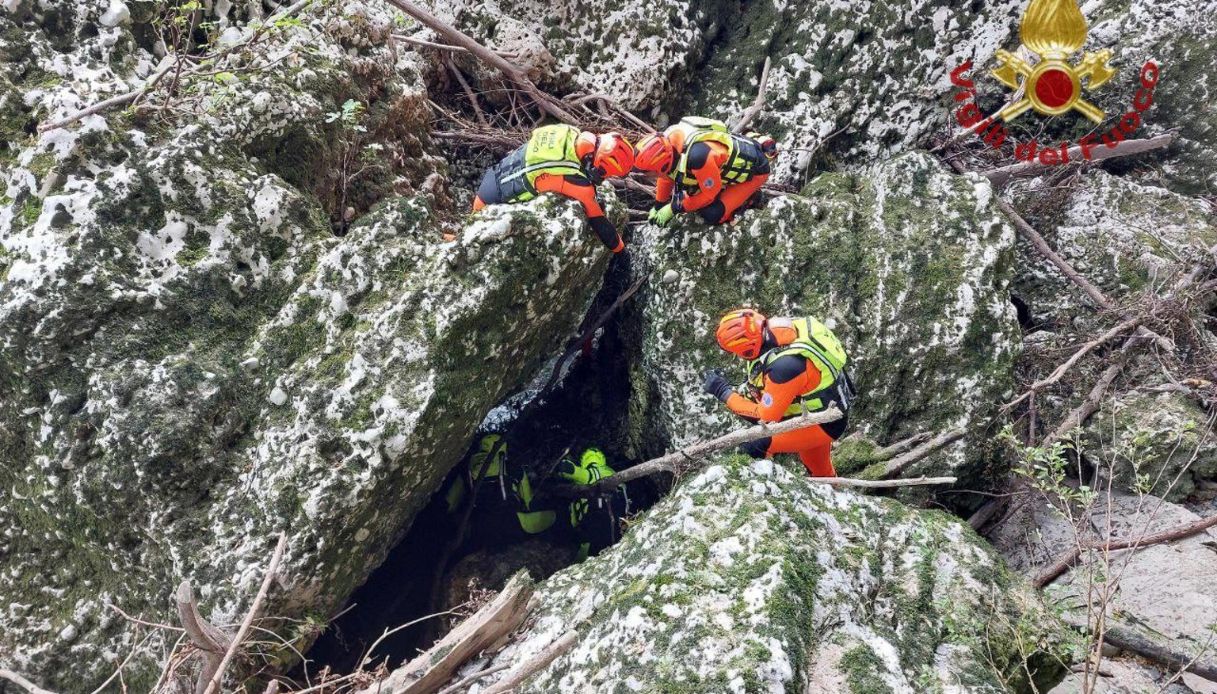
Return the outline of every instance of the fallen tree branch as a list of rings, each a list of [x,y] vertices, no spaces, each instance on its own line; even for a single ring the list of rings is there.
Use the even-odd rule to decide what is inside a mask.
[[[1203,651],[1193,656],[1145,637],[1133,630],[1108,622],[1104,625],[1103,642],[1122,650],[1158,663],[1176,671],[1186,671],[1213,682],[1217,682],[1217,662],[1201,659]],[[1091,628],[1080,620],[1066,616],[1065,622],[1075,629],[1086,632]]]
[[[266,571],[263,581],[247,614],[206,687],[204,694],[212,694],[220,691],[221,682],[227,668],[231,663],[237,651],[245,637],[248,633],[253,622],[257,617],[268,594],[271,585],[277,575],[277,571],[287,545],[288,539],[286,532],[281,532],[275,549]]]
[[[200,652],[203,659],[203,665],[195,687],[196,694],[202,694],[218,667],[230,643],[229,637],[220,630],[209,623],[198,613],[197,606],[190,583],[184,580],[180,584],[174,596],[180,620],[185,631],[191,641]]]
[[[910,451],[885,463],[883,473],[879,476],[883,479],[889,479],[898,475],[911,464],[924,458],[945,446],[950,444],[962,438],[966,432],[961,426],[941,433]]]
[[[4,679],[12,682],[23,688],[30,694],[57,694],[54,692],[40,687],[24,677],[17,673],[8,669],[0,668],[0,679]]]
[[[772,424],[763,423],[746,429],[738,430],[711,440],[703,441],[625,469],[594,484],[585,486],[557,485],[548,492],[564,498],[574,498],[594,496],[640,478],[663,472],[674,474],[680,469],[680,463],[692,462],[701,457],[755,440],[838,420],[842,417],[841,411],[834,406],[822,411],[803,415]]]
[[[1042,588],[1070,569],[1080,558],[1083,551],[1099,550],[1103,552],[1126,549],[1139,549],[1149,546],[1187,538],[1195,535],[1217,525],[1217,514],[1163,531],[1126,540],[1095,541],[1079,546],[1072,547],[1050,565],[1037,573],[1032,582],[1036,588]]]
[[[472,55],[469,50],[461,46],[438,43],[403,34],[392,34],[393,39],[412,45],[429,48],[441,51],[453,53],[460,53]],[[507,60],[515,59],[517,56],[513,53],[496,50],[492,51]]]
[[[488,120],[481,108],[476,95],[472,88],[462,74],[459,69],[451,59],[446,59],[444,62],[449,72],[453,75],[460,85],[465,93],[471,105],[480,124],[484,127],[489,127],[490,125]]]
[[[1076,408],[1070,412],[1066,416],[1052,433],[1044,440],[1043,445],[1049,445],[1065,437],[1071,430],[1082,425],[1099,409],[1103,397],[1123,369],[1139,337],[1135,336],[1125,342],[1116,360],[1104,370],[1084,401]]]
[[[1138,316],[1129,319],[1108,330],[1099,337],[1085,343],[1078,349],[1063,363],[1056,368],[1049,376],[1034,383],[1019,397],[1005,404],[1001,409],[1001,414],[1007,414],[1015,407],[1036,393],[1060,381],[1063,376],[1085,355],[1125,332],[1138,326],[1143,319]]]
[[[360,690],[359,694],[378,694],[386,691],[395,694],[433,694],[452,678],[458,668],[471,658],[517,628],[530,611],[534,587],[526,571],[521,571],[512,577],[496,597],[446,635],[429,649],[394,671],[385,679]]]
[[[421,7],[407,0],[385,0],[390,4],[398,8],[452,43],[465,49],[474,56],[497,69],[531,97],[538,107],[552,116],[565,123],[578,124],[578,119],[571,114],[553,97],[541,91],[520,68],[509,62],[497,53],[491,50],[457,29],[449,25]]]
[[[591,338],[625,302],[633,296],[649,278],[650,272],[643,272],[590,326],[583,330],[580,334],[564,352],[555,364],[547,381],[542,389],[534,400],[543,399],[558,383],[566,364],[581,348],[581,344]]]
[[[1067,150],[1069,162],[1088,163],[1138,154],[1167,147],[1174,139],[1174,134],[1169,133],[1145,139],[1125,140],[1112,147],[1105,146],[1098,148],[1091,144],[1088,149],[1092,150],[1088,160],[1084,155],[1082,146],[1078,145]],[[1001,187],[1014,177],[1033,175],[1047,167],[1037,159],[1010,165],[982,172],[996,187]]]
[[[85,118],[118,106],[133,102],[141,97],[151,89],[177,65],[178,59],[168,61],[139,87],[130,91],[104,100],[96,103],[55,122],[41,124],[37,127],[39,132],[44,132],[65,127]]]
[[[504,664],[484,669],[474,673],[439,691],[438,694],[454,694],[466,688],[478,680],[509,668],[511,664]]]
[[[94,104],[55,122],[39,125],[38,131],[42,132],[65,127],[86,117],[129,103],[133,103],[158,84],[169,72],[174,71],[179,73],[176,79],[185,74],[195,74],[196,69],[182,72],[181,68],[185,58],[182,54],[176,54],[172,60],[166,60],[164,66],[155,73],[138,88]],[[280,20],[296,14],[315,1],[313,0],[298,0],[297,2],[275,13],[260,25],[264,28],[273,27]],[[242,48],[261,35],[262,30],[258,30],[246,38],[228,46],[210,61],[213,66],[222,57]]]
[[[765,103],[768,79],[771,61],[768,55],[765,59],[759,79],[758,86],[758,92],[752,104],[745,109],[731,130],[736,133],[742,133],[753,118],[763,110]]]
[[[812,477],[808,478],[810,482],[828,484],[834,486],[868,488],[891,488],[948,484],[953,484],[958,481],[955,476],[933,477],[920,476],[915,478],[882,480],[872,480],[836,477]]]
[[[557,658],[571,649],[578,639],[578,633],[572,630],[567,632],[527,660],[517,668],[509,673],[502,679],[486,688],[482,694],[505,694],[514,690],[535,673],[545,668]]]
[[[907,438],[884,447],[879,448],[875,450],[872,456],[868,459],[871,463],[888,461],[901,454],[930,439],[933,434],[930,432],[921,432]]]
[[[1079,273],[1075,268],[1050,246],[1047,242],[1013,207],[1009,202],[995,195],[995,202],[1011,221],[1019,233],[1046,259],[1054,265],[1072,282],[1080,288],[1096,305],[1105,310],[1121,313],[1116,305],[1095,285]],[[1139,335],[1153,338],[1159,345],[1168,350],[1173,349],[1172,342],[1142,326],[1138,326],[1137,331]],[[969,172],[962,163],[951,159],[950,164],[959,173]],[[1130,316],[1124,315],[1126,319]]]

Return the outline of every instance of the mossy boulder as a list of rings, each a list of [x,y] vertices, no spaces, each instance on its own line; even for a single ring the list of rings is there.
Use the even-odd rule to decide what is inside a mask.
[[[772,199],[766,207],[745,213],[735,224],[709,228],[691,215],[666,230],[644,226],[638,246],[654,268],[645,304],[644,369],[658,393],[657,416],[676,444],[688,442],[738,426],[717,401],[701,392],[701,373],[718,367],[739,383],[744,379],[743,366],[718,349],[712,334],[720,314],[737,306],[752,306],[771,316],[814,315],[834,329],[848,350],[860,395],[850,415],[853,429],[884,445],[920,432],[965,427],[971,434],[962,442],[926,459],[917,470],[979,477],[994,458],[987,451],[983,426],[1011,388],[1012,364],[1021,342],[1015,312],[1006,294],[1012,270],[1013,230],[994,206],[988,183],[980,178],[952,176],[927,154],[909,154],[857,174],[823,174],[796,195]]]
[[[559,572],[540,586],[538,612],[521,637],[488,665],[520,663],[569,630],[579,633],[573,648],[523,684],[522,692],[596,691],[601,692],[657,691],[714,694],[729,692],[1024,692],[1029,671],[1041,686],[1060,675],[1054,659],[1062,645],[1060,627],[1029,586],[1007,570],[999,557],[964,524],[942,512],[917,512],[895,501],[867,497],[809,482],[802,471],[728,455],[681,483],[672,494],[634,523],[620,543],[594,559]]]
[[[1217,442],[1211,429],[1211,416],[1188,395],[1174,392],[1151,393],[1132,390],[1106,400],[1085,428],[1082,438],[1082,452],[1103,468],[1114,471],[1117,483],[1128,491],[1150,493],[1172,501],[1184,499],[1195,491],[1199,481],[1217,479]]]
[[[30,223],[10,214],[1,233],[7,278],[0,285],[0,459],[0,520],[8,529],[0,548],[12,569],[0,577],[0,646],[6,663],[54,688],[98,683],[114,668],[109,654],[131,650],[142,637],[106,604],[162,621],[173,620],[171,591],[183,578],[191,580],[206,614],[218,623],[232,622],[245,608],[279,530],[292,537],[285,562],[286,589],[277,595],[267,614],[293,618],[330,616],[380,561],[464,450],[475,426],[493,405],[532,376],[557,342],[575,330],[599,282],[607,257],[574,204],[549,200],[484,212],[472,222],[445,226],[427,195],[395,199],[365,216],[342,238],[333,237],[316,203],[198,126],[172,142],[144,148],[129,139],[113,145],[128,154],[118,165],[95,164],[89,176],[68,175],[60,193],[47,196]],[[124,673],[129,686],[147,688],[159,669],[159,639],[152,638]],[[443,241],[445,227],[457,233],[456,241]]]
[[[1101,171],[1094,171],[1081,178],[1062,183],[1046,177],[1014,182],[1004,194],[1062,257],[1110,297],[1121,297],[1170,283],[1178,266],[1190,267],[1203,261],[1217,244],[1217,219],[1207,202]],[[1069,327],[1074,321],[1087,321],[1096,308],[1081,290],[1023,239],[1021,256],[1027,259],[1018,268],[1013,289],[1027,307],[1029,321],[1040,327]]]

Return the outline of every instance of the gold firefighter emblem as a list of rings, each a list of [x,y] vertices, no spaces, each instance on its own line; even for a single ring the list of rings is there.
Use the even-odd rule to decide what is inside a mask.
[[[1105,112],[1082,97],[1082,80],[1087,79],[1087,90],[1097,88],[1111,79],[1116,72],[1107,65],[1113,54],[1107,49],[1094,53],[1087,52],[1076,66],[1068,62],[1068,58],[1083,46],[1087,33],[1087,25],[1076,0],[1032,0],[1023,16],[1020,31],[1021,42],[1040,58],[1034,65],[1018,56],[1003,50],[997,51],[996,57],[1002,64],[990,73],[1008,87],[1015,90],[1019,88],[1019,76],[1023,79],[1024,95],[1022,99],[1004,108],[999,115],[1008,122],[1030,109],[1047,116],[1056,116],[1074,109],[1096,123],[1103,122]]]

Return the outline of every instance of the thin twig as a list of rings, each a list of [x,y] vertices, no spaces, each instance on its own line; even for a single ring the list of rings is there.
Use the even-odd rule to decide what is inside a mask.
[[[0,668],[0,679],[5,679],[12,682],[25,689],[30,694],[57,694],[54,692],[40,687],[19,674],[8,669]]]
[[[771,61],[767,55],[764,62],[758,83],[758,92],[752,104],[745,109],[732,129],[735,133],[742,133],[753,118],[763,110],[765,103],[768,79]]]
[[[287,545],[288,539],[286,532],[281,532],[275,549],[267,569],[261,586],[246,616],[229,646],[216,671],[212,676],[204,694],[211,694],[219,692],[224,673],[261,609],[263,603],[276,576],[277,571]]]

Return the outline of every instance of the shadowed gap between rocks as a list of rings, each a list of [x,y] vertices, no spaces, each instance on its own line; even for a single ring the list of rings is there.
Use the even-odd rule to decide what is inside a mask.
[[[425,650],[523,566],[539,581],[576,562],[578,541],[569,527],[566,502],[555,499],[550,503],[558,516],[553,528],[533,537],[522,532],[509,502],[474,505],[463,542],[450,554],[437,604],[432,604],[432,584],[439,559],[448,549],[461,525],[462,511],[449,512],[447,494],[485,433],[503,433],[508,443],[508,469],[523,465],[535,480],[546,477],[568,448],[572,457],[594,445],[605,452],[609,464],[617,471],[664,452],[668,439],[643,409],[631,403],[632,383],[641,376],[638,299],[636,295],[623,306],[590,341],[582,344],[560,384],[541,402],[529,405],[549,377],[554,362],[547,364],[526,389],[511,396],[489,413],[475,435],[470,449],[382,564],[353,595],[346,608],[306,653],[310,676],[327,666],[335,673],[353,672],[371,645],[387,630],[470,601],[472,605],[451,614],[426,619],[386,637],[372,655],[372,663],[388,660],[391,668]],[[614,526],[606,510],[600,519],[594,506],[587,519],[598,522],[594,555],[619,538],[629,518],[654,504],[666,490],[666,479],[650,478],[628,484],[629,510]],[[589,313],[589,322],[606,310],[632,281],[628,264],[615,260]],[[298,665],[292,676],[303,682],[304,669]],[[567,345],[554,344],[553,355],[560,355]]]

